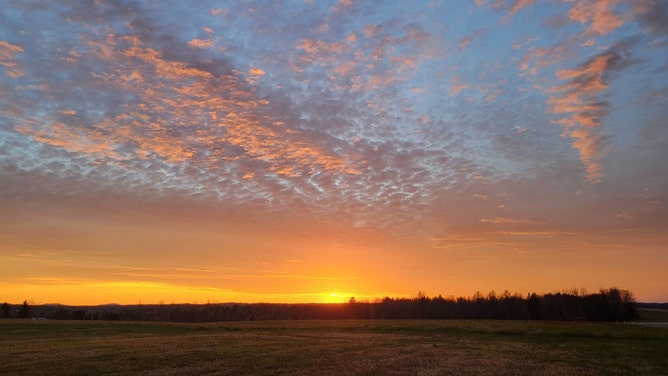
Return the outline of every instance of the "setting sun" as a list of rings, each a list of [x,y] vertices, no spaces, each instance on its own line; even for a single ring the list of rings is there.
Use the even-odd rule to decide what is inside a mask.
[[[348,299],[338,293],[329,293],[324,296],[323,303],[343,303],[348,301]]]

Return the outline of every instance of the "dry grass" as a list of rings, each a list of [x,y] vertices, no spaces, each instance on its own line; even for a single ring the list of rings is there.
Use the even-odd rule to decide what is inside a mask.
[[[111,322],[74,322],[3,320],[0,324],[0,374],[32,375],[47,374],[85,374],[198,375],[214,374],[293,375],[527,375],[647,375],[668,374],[668,330],[618,324],[597,324],[501,321],[297,321],[188,324]]]

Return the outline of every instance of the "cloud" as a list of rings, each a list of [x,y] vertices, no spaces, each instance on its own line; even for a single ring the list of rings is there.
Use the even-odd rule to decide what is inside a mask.
[[[482,256],[478,252],[491,249],[500,248],[512,247],[518,244],[512,240],[496,237],[491,234],[474,232],[475,231],[454,231],[447,235],[433,236],[429,238],[429,242],[432,248],[450,250],[461,250],[466,251],[468,257],[478,257]],[[471,245],[474,245],[480,251],[474,252],[470,251]]]
[[[488,218],[490,219],[485,218],[481,219],[480,220],[481,223],[504,224],[536,224],[537,222],[529,220],[517,219],[505,217],[495,217],[493,218]]]
[[[349,7],[353,5],[353,1],[351,0],[338,0],[338,6],[342,8],[345,7]]]
[[[592,34],[608,34],[624,24],[624,20],[620,14],[615,11],[615,7],[622,2],[620,0],[578,0],[568,12],[568,16],[570,20],[589,25],[587,31]]]
[[[236,70],[218,51],[207,51],[199,40],[179,40],[144,19],[130,28],[123,24],[102,34],[85,33],[81,24],[67,23],[62,35],[83,33],[74,40],[83,43],[50,46],[63,52],[67,59],[50,60],[50,68],[63,75],[42,74],[38,56],[28,60],[27,77],[43,76],[41,85],[21,88],[29,100],[30,106],[18,106],[11,119],[10,129],[52,155],[72,159],[66,164],[51,164],[49,168],[59,174],[93,170],[101,184],[119,184],[121,174],[130,192],[135,187],[167,195],[171,191],[200,197],[234,198],[241,205],[253,200],[267,200],[291,194],[309,196],[301,182],[280,183],[280,179],[343,174],[360,175],[360,169],[345,143],[334,144],[300,129],[300,114],[290,114],[291,105],[283,106],[281,111],[270,113],[271,102],[258,94],[259,79],[267,73],[253,64]],[[14,57],[19,51],[16,45],[2,45]],[[43,168],[47,163],[34,161],[32,169]],[[42,48],[33,48],[34,53],[52,53]],[[100,17],[111,18],[105,12]],[[134,9],[138,14],[146,10]],[[22,166],[32,165],[27,161]]]
[[[122,51],[122,54],[130,58],[138,58],[151,65],[155,68],[155,73],[166,78],[178,79],[187,77],[192,78],[208,79],[212,77],[210,72],[191,66],[184,62],[164,59],[161,52],[150,47],[146,48],[134,45]],[[141,43],[135,38],[127,38],[131,39],[133,44]]]
[[[549,237],[553,237],[557,235],[559,235],[559,233],[555,231],[507,231],[505,232],[500,232],[500,234],[510,236],[528,236]]]
[[[668,5],[665,1],[655,0],[637,0],[635,1],[630,1],[631,10],[634,16],[636,16],[644,26],[648,28],[653,34],[657,35],[668,36]]]
[[[548,100],[549,112],[560,117],[553,121],[562,126],[564,134],[572,138],[572,147],[579,152],[581,160],[586,167],[589,181],[596,181],[600,180],[602,167],[601,160],[605,151],[606,138],[599,132],[602,119],[607,113],[609,104],[601,98],[608,87],[609,73],[621,69],[630,63],[625,44],[619,43],[605,51],[590,58],[575,69],[561,69],[556,72],[556,77],[567,82],[551,89],[552,95]]]
[[[526,213],[508,214],[490,210],[511,209],[511,201],[480,187],[548,169],[557,171],[534,185],[563,180],[578,161],[564,160],[570,143],[594,176],[601,171],[601,158],[612,139],[602,130],[601,119],[609,110],[606,84],[611,84],[612,59],[571,66],[583,54],[582,37],[568,35],[577,26],[547,35],[538,31],[528,39],[502,24],[509,37],[497,39],[487,20],[471,24],[461,40],[453,39],[435,14],[444,10],[398,5],[404,17],[367,17],[375,7],[359,1],[333,13],[329,3],[291,7],[289,17],[275,17],[286,9],[269,2],[250,11],[242,4],[214,10],[197,6],[187,10],[179,5],[162,13],[129,1],[89,7],[74,4],[62,12],[72,16],[70,21],[55,15],[48,25],[60,35],[51,46],[32,36],[12,36],[2,58],[26,72],[16,84],[4,74],[2,84],[18,93],[5,103],[12,137],[3,144],[8,171],[26,171],[37,177],[46,170],[81,181],[85,177],[106,187],[122,185],[128,194],[214,199],[218,205],[258,205],[267,210],[293,209],[305,217],[338,218],[341,223],[398,228],[450,216],[428,208],[443,199],[439,192],[447,192],[476,207],[468,222],[518,226],[511,219],[533,217]],[[529,1],[494,2],[506,17],[519,17],[534,4]],[[526,41],[501,59],[493,42],[507,43],[509,39]],[[542,128],[548,116],[560,124],[568,142],[558,139],[559,127]],[[463,50],[444,55],[444,47],[459,43]],[[468,6],[467,11],[484,17],[489,11]],[[554,89],[544,89],[554,76],[560,82]],[[551,99],[545,112],[544,90]],[[519,78],[514,68],[522,57]],[[519,123],[526,132],[517,133]],[[24,18],[36,13],[22,12]]]
[[[544,69],[551,66],[560,64],[565,60],[572,59],[578,56],[577,45],[577,39],[569,38],[559,42],[552,46],[546,47],[537,47],[528,49],[522,58],[519,67],[520,71],[525,72],[531,75],[536,75]]]
[[[214,40],[212,39],[208,39],[204,40],[202,39],[194,38],[189,41],[188,44],[191,48],[208,48],[212,46],[214,42]]]
[[[636,216],[633,214],[627,211],[623,211],[616,214],[615,217],[616,218],[620,220],[626,221],[630,221],[634,219],[635,219]]]
[[[212,8],[210,11],[211,14],[215,16],[225,16],[229,15],[230,11],[229,9],[223,8]]]
[[[584,25],[585,30],[569,36],[564,29],[565,37],[551,45],[543,43],[526,51],[518,67],[524,76],[536,77],[540,74],[553,74],[557,79],[569,82],[549,88],[550,83],[546,84],[549,95],[547,102],[548,112],[559,116],[551,120],[562,127],[563,135],[570,138],[572,147],[578,151],[581,160],[585,167],[590,181],[599,181],[602,176],[602,159],[610,149],[610,136],[603,134],[601,126],[603,119],[609,112],[610,104],[607,99],[615,92],[607,93],[614,74],[636,61],[630,58],[630,51],[637,49],[641,42],[650,43],[650,48],[657,48],[657,39],[651,40],[640,34],[636,37],[618,40],[608,47],[602,47],[601,41],[620,30],[623,25],[628,24],[631,29],[638,26],[630,24],[636,19],[647,30],[656,35],[661,35],[660,20],[666,8],[651,0],[637,2],[617,0],[601,1],[578,0],[569,3],[566,17],[560,14],[552,16],[548,21],[550,27],[563,28],[571,21]],[[592,57],[586,60],[575,69],[564,68],[573,60],[584,53],[593,53]],[[646,19],[649,11],[653,13],[653,21]],[[625,14],[622,10],[627,6],[632,11]]]
[[[422,61],[431,57],[431,48],[429,42],[433,36],[416,23],[408,23],[404,25],[384,24],[365,24],[338,36],[328,36],[327,40],[311,38],[301,39],[297,45],[298,52],[293,60],[292,69],[301,78],[323,83],[336,90],[351,90],[355,92],[369,92],[386,88],[407,81],[419,67]]]
[[[464,49],[475,40],[485,36],[489,30],[485,29],[479,29],[477,30],[476,30],[472,33],[461,39],[458,43],[458,45],[460,49]]]
[[[63,123],[54,123],[44,124],[34,123],[30,125],[26,124],[19,125],[15,127],[16,131],[30,136],[36,141],[49,145],[65,149],[70,152],[91,155],[95,158],[107,158],[117,160],[124,159],[116,150],[116,146],[114,142],[108,138],[84,128],[80,129],[74,129]]]
[[[259,68],[255,67],[251,67],[249,70],[249,75],[261,76],[265,74],[266,72]]]
[[[514,15],[523,9],[532,6],[536,0],[513,0],[509,1],[503,0],[496,0],[491,6],[498,7],[505,7],[509,12],[503,17],[503,23],[508,23]]]
[[[493,9],[506,11],[506,13],[502,20],[502,24],[506,24],[510,22],[514,15],[523,9],[532,6],[535,2],[535,0],[494,0],[488,4],[488,0],[476,0],[475,3],[477,7],[481,7],[487,5]]]
[[[255,67],[250,67],[248,71],[248,76],[246,80],[249,84],[254,85],[258,83],[260,78],[261,77],[266,74],[266,72],[259,68]]]
[[[509,10],[511,16],[523,9],[531,6],[534,4],[535,0],[516,0],[512,5],[510,8],[510,12]]]
[[[5,76],[12,78],[16,78],[20,77],[24,75],[24,71],[20,67],[20,63],[16,60],[15,56],[20,53],[24,51],[23,47],[16,45],[10,43],[5,41],[0,40],[0,66],[5,67]]]

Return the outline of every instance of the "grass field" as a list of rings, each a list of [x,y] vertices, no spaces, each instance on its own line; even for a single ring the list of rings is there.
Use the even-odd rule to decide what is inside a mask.
[[[31,375],[92,375],[107,374],[178,375],[211,374],[236,375],[242,374],[265,375],[440,375],[668,375],[668,329],[619,324],[515,321],[270,321],[199,324],[24,320],[0,320],[0,374]]]
[[[668,322],[668,310],[660,309],[649,309],[639,308],[638,312],[642,321],[653,321]]]

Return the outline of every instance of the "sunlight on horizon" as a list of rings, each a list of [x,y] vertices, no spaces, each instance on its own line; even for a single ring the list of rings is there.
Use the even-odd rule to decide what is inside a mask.
[[[117,304],[127,305],[142,304],[197,304],[220,303],[346,303],[353,297],[358,301],[370,301],[380,298],[385,295],[364,295],[349,291],[305,293],[276,293],[272,294],[232,291],[207,287],[196,287],[182,286],[149,282],[111,282],[79,281],[70,283],[51,283],[37,287],[33,284],[27,285],[14,284],[9,286],[8,292],[4,297],[5,301],[15,305],[27,299],[32,304],[94,305]]]

